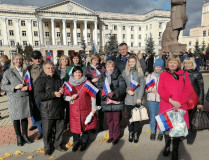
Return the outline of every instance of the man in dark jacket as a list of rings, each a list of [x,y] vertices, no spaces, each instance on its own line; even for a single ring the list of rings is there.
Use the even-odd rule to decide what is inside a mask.
[[[131,53],[128,52],[128,47],[126,43],[122,43],[119,45],[119,49],[120,55],[115,59],[114,63],[115,62],[117,68],[120,72],[121,74],[125,68],[126,64],[126,63],[128,59],[131,54]]]
[[[62,82],[58,75],[55,74],[55,68],[53,63],[51,62],[45,62],[43,65],[43,71],[35,82],[34,86],[35,90],[35,98],[39,100],[40,102],[40,111],[42,119],[43,137],[44,147],[46,151],[45,152],[46,155],[51,155],[53,152],[54,148],[59,150],[62,151],[67,151],[67,148],[62,145],[61,144],[62,140],[62,136],[64,129],[64,108],[62,96],[63,92],[62,86]],[[53,134],[55,134],[54,139],[54,144],[52,144],[52,140]],[[55,133],[53,133],[53,129],[55,129]]]

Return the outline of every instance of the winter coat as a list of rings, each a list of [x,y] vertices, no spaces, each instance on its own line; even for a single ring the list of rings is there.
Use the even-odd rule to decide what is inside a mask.
[[[124,79],[123,80],[122,76],[117,69],[115,69],[111,76],[111,82],[110,87],[111,91],[115,93],[113,97],[108,99],[110,99],[116,101],[120,101],[120,103],[118,104],[107,104],[107,96],[102,96],[102,90],[105,82],[106,76],[106,75],[107,74],[103,73],[101,78],[100,78],[98,83],[98,87],[100,91],[99,93],[101,98],[101,106],[103,107],[102,110],[105,111],[110,111],[108,112],[115,111],[122,111],[124,107],[124,101],[126,93],[126,85]]]
[[[185,81],[184,83],[183,77],[184,71],[182,70],[180,70],[175,73],[179,75],[179,80],[174,79],[172,75],[166,71],[160,74],[160,76],[158,88],[158,92],[160,96],[160,103],[159,114],[169,111],[171,109],[173,109],[173,107],[171,103],[169,103],[169,98],[171,98],[175,101],[178,101],[181,105],[180,109],[182,109],[186,111],[186,112],[184,115],[185,122],[187,123],[187,127],[189,130],[189,120],[187,106],[186,102],[188,101],[192,91],[192,85],[190,81],[188,72],[185,72]]]
[[[199,103],[197,104],[202,105],[204,104],[204,83],[203,78],[201,73],[196,70],[190,69],[192,70],[188,70],[190,80],[194,89],[197,94],[199,98]]]
[[[40,102],[40,111],[42,119],[64,119],[64,108],[63,101],[64,101],[62,97],[56,97],[54,93],[55,92],[59,91],[62,86],[62,82],[58,75],[54,74],[52,77],[48,76],[43,72],[42,72],[34,84],[34,88],[35,98],[39,100]]]
[[[92,109],[92,106],[91,97],[88,92],[87,92],[82,88],[85,83],[86,82],[84,82],[77,86],[74,86],[68,82],[67,82],[70,86],[72,89],[72,91],[70,93],[65,91],[64,95],[71,96],[78,93],[80,91],[79,95],[77,99],[73,100],[74,103],[73,104],[69,103],[70,113],[70,131],[73,133],[77,134],[81,134],[83,130],[84,131],[95,129],[97,126],[97,117],[95,114],[93,117],[91,121],[91,122],[86,125],[84,123],[86,119],[86,118],[90,113]]]
[[[8,105],[9,115],[11,120],[18,120],[30,117],[31,115],[29,97],[29,92],[27,91],[22,91],[18,89],[16,91],[15,87],[19,84],[25,84],[24,81],[26,70],[23,70],[23,76],[21,76],[16,68],[12,69],[8,69],[4,72],[2,82],[2,89],[6,91],[7,92],[8,100]]]
[[[143,98],[145,85],[145,81],[144,76],[139,76],[138,70],[137,72],[136,69],[131,69],[130,73],[127,77],[125,69],[122,74],[122,76],[124,79],[126,83],[126,93],[125,104],[128,105],[136,105],[136,101],[137,99],[141,99],[142,100]],[[130,86],[131,74],[133,74],[133,78],[137,83],[138,81],[138,84],[135,90],[134,91],[134,95],[132,96],[128,94],[129,89],[130,91]]]
[[[147,66],[147,69],[148,73],[152,73],[153,71],[154,57],[155,56],[151,55],[147,58],[146,62]]]
[[[67,68],[65,79],[65,81],[68,81],[69,79],[69,72],[70,72],[72,68],[76,66],[74,63],[73,65],[72,65],[68,67]],[[86,68],[86,66],[85,65],[78,65],[81,66],[83,72]]]
[[[206,96],[206,100],[209,101],[209,88]]]
[[[156,84],[152,87],[148,88],[149,89],[145,91],[147,91],[147,100],[149,101],[160,102],[160,95],[157,93],[153,93],[152,90],[154,87],[156,91],[158,91],[159,79],[159,77],[156,77],[154,74],[154,73],[150,74],[149,74],[146,79],[146,84],[147,84],[152,80],[154,79],[155,83]]]
[[[120,72],[120,73],[124,72],[122,71],[125,70],[126,62],[128,61],[124,62],[125,61],[121,60],[121,55],[120,55],[115,59],[114,63],[115,61],[115,65]],[[133,54],[129,53],[128,52],[129,56]]]
[[[143,59],[145,58],[141,58],[139,61],[144,74],[146,73],[146,69],[147,69],[145,60]]]

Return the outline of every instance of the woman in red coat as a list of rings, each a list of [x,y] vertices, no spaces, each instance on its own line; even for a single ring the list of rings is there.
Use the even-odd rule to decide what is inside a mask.
[[[65,90],[64,94],[67,95],[64,97],[66,101],[69,101],[70,115],[70,130],[73,134],[73,139],[74,145],[72,151],[76,152],[81,144],[80,152],[86,149],[86,147],[88,140],[88,131],[97,127],[97,116],[96,118],[95,112],[97,108],[96,103],[96,99],[91,97],[89,93],[83,87],[87,79],[83,74],[82,68],[78,66],[75,66],[72,72],[74,74],[72,75],[67,83],[68,87],[72,89],[72,91],[67,91],[69,90],[65,87],[64,86]],[[82,136],[80,137],[81,132]]]
[[[190,81],[188,72],[183,73],[185,72],[179,68],[181,68],[181,64],[180,60],[178,56],[170,56],[166,62],[166,65],[167,71],[161,73],[159,81],[158,92],[161,98],[160,103],[159,114],[163,113],[172,109],[176,109],[174,110],[181,109],[187,111],[184,115],[184,119],[187,125],[187,129],[189,129],[189,120],[187,106],[186,102],[188,101],[190,96],[192,92],[192,86]],[[178,158],[178,149],[180,141],[180,138],[173,138],[173,147],[172,160],[177,160]],[[166,143],[164,152],[163,153],[164,156],[168,156],[170,152],[171,136],[170,138],[167,132],[165,132],[165,143]],[[185,73],[185,77],[184,79],[184,75]]]

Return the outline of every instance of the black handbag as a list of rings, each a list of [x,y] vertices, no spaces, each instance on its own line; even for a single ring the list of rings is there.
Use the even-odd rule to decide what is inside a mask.
[[[207,111],[202,111],[198,110],[193,114],[191,122],[192,126],[191,125],[192,129],[197,130],[209,129],[209,112]]]

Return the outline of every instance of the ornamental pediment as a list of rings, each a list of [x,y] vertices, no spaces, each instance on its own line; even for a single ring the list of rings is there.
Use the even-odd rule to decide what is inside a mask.
[[[57,3],[47,6],[36,9],[36,11],[43,12],[53,12],[60,13],[58,12],[63,13],[69,13],[86,14],[96,14],[96,12],[90,9],[75,2],[70,0],[67,0]]]

